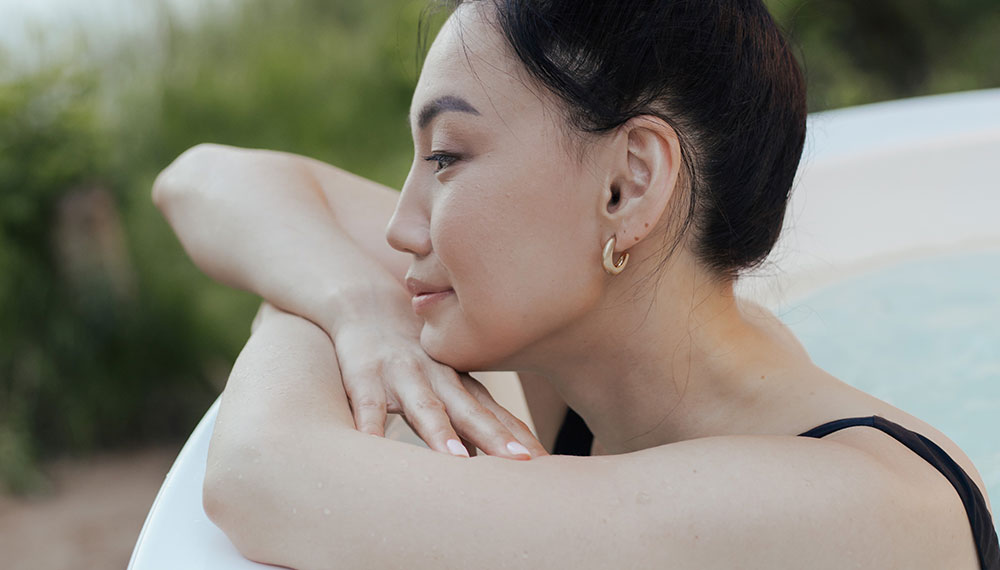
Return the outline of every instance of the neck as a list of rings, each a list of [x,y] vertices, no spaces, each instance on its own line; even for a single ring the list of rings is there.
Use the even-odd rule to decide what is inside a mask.
[[[687,267],[669,267],[653,293],[634,302],[623,302],[619,291],[608,290],[607,301],[574,326],[535,345],[520,368],[545,375],[568,404],[581,415],[607,453],[623,453],[694,438],[739,433],[772,433],[778,423],[773,412],[783,409],[796,392],[795,376],[808,364],[808,357],[772,315],[735,299],[731,284],[711,280],[692,264]],[[625,292],[630,283],[623,280]]]

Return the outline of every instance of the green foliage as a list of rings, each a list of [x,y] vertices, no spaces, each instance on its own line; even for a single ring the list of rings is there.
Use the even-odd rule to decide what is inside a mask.
[[[768,6],[799,48],[806,73],[809,90],[810,110],[821,110],[897,98],[1000,86],[1000,32],[1000,4],[994,0],[925,0],[917,3],[907,0],[840,0],[833,2],[810,0],[767,0]]]
[[[307,154],[351,168],[364,175],[398,186],[406,175],[411,155],[410,135],[405,120],[417,73],[413,56],[420,4],[412,1],[381,1],[377,3],[315,0],[277,3],[263,0],[249,0],[236,14],[203,22],[195,29],[172,28],[166,39],[166,57],[157,75],[160,121],[155,135],[161,159],[168,160],[197,142],[208,141],[255,147],[267,147]]]
[[[0,482],[22,491],[40,485],[36,461],[50,455],[187,435],[219,389],[247,335],[256,300],[208,281],[189,261],[148,196],[154,176],[186,148],[203,141],[285,150],[315,157],[399,188],[413,157],[406,116],[417,73],[417,24],[425,0],[243,0],[235,8],[215,10],[188,27],[164,17],[161,36],[134,39],[109,60],[67,58],[66,63],[0,79]],[[1000,85],[1000,14],[995,0],[861,1],[767,0],[777,19],[790,31],[806,65],[812,110],[928,93]]]
[[[97,114],[95,74],[53,67],[0,85],[0,324],[0,477],[14,490],[26,492],[40,483],[33,461],[51,451],[87,451],[99,447],[173,435],[188,428],[214,393],[202,368],[219,342],[198,335],[198,317],[183,299],[149,295],[154,289],[138,287],[131,266],[131,254],[120,232],[110,159],[113,140]]]

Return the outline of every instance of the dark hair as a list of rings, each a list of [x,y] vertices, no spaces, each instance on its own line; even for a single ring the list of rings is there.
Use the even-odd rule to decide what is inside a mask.
[[[637,115],[652,115],[662,118],[678,132],[689,192],[688,211],[671,251],[693,223],[696,232],[695,255],[719,275],[730,277],[763,261],[777,240],[804,141],[807,110],[803,77],[792,51],[761,0],[492,0],[497,26],[530,75],[564,101],[568,120],[579,132],[599,134],[609,132]],[[453,9],[464,2],[454,0],[442,3]]]

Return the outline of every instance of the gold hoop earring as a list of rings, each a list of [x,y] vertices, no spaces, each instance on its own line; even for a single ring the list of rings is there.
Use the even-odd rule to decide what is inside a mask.
[[[617,237],[613,236],[607,241],[603,251],[603,266],[606,272],[612,275],[617,275],[623,270],[628,260],[629,255],[626,251],[616,264],[613,261],[613,255]]]

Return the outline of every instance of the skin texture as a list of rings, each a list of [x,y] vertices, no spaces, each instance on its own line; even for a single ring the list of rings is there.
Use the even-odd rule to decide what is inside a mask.
[[[432,48],[413,99],[413,116],[427,102],[459,92],[479,113],[442,112],[423,129],[413,126],[417,156],[386,234],[391,247],[415,255],[410,273],[435,284],[452,286],[456,293],[428,314],[421,339],[430,356],[463,370],[534,368],[533,353],[563,346],[577,352],[581,335],[573,330],[594,325],[579,322],[628,299],[611,299],[625,292],[627,279],[615,282],[601,269],[601,251],[608,238],[617,235],[619,252],[650,236],[672,192],[677,176],[678,141],[671,128],[659,121],[639,120],[582,163],[571,153],[560,114],[553,101],[526,86],[517,61],[507,54],[496,33],[483,34],[483,22],[472,20],[464,29],[464,40],[453,25]],[[623,152],[627,147],[645,154],[663,168],[652,181],[647,165]],[[606,215],[612,187],[623,188],[631,200]],[[459,156],[440,164],[421,159],[439,151]],[[642,270],[641,264],[633,259],[634,274]]]
[[[687,248],[678,248],[652,291],[640,287],[659,262],[672,216],[678,216],[680,150],[674,130],[660,120],[642,116],[590,144],[582,164],[556,105],[529,82],[481,11],[466,5],[445,27],[432,47],[413,97],[411,115],[440,96],[459,95],[479,113],[442,112],[424,129],[414,128],[416,158],[386,232],[391,247],[414,255],[408,274],[455,290],[424,314],[421,344],[431,357],[460,370],[512,369],[540,374],[579,412],[609,452],[622,452],[703,436],[788,429],[786,416],[766,425],[774,401],[803,397],[815,389],[799,379],[811,363],[796,341],[774,319],[735,300],[730,282],[716,280],[702,269]],[[611,277],[601,268],[602,247],[610,236],[617,237],[616,258],[627,249],[631,258],[625,272]],[[460,155],[441,170],[421,158],[437,151]]]
[[[305,319],[268,309],[233,370],[213,437],[205,492],[206,511],[248,558],[297,567],[395,567],[403,560],[418,567],[939,568],[975,568],[970,530],[956,493],[938,471],[880,431],[851,428],[819,440],[790,437],[833,418],[878,414],[931,437],[983,486],[966,455],[936,429],[831,377],[813,365],[794,337],[769,313],[732,296],[732,284],[704,272],[686,246],[678,249],[650,290],[639,287],[660,258],[674,216],[683,210],[677,139],[669,125],[642,116],[588,145],[582,164],[554,103],[526,80],[480,9],[464,5],[445,25],[429,54],[412,103],[411,116],[442,95],[460,96],[477,112],[443,111],[414,133],[416,157],[385,234],[391,247],[412,256],[407,275],[455,291],[422,313],[421,346],[435,359],[458,370],[511,369],[544,378],[585,420],[608,456],[585,458],[545,456],[522,462],[488,457],[461,459],[357,433],[340,379],[336,354],[327,334]],[[623,274],[610,277],[601,267],[601,249],[612,234],[631,258]],[[422,158],[440,152],[460,156],[440,163]]]

